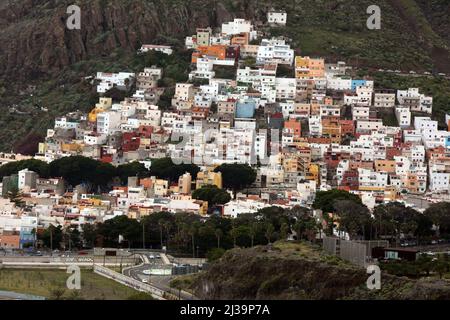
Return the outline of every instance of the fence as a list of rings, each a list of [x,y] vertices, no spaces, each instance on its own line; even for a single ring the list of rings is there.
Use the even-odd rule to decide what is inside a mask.
[[[352,241],[340,240],[340,257],[345,260],[362,267],[365,267],[368,259],[367,253],[367,249],[366,245]]]
[[[332,255],[337,255],[337,250],[339,238],[328,237],[324,237],[323,240],[323,247],[324,251]]]
[[[359,266],[365,267],[371,259],[372,253],[372,249],[376,247],[380,247],[384,248],[389,247],[389,242],[384,240],[374,241],[348,241],[333,237],[323,237],[323,248],[326,253],[333,255],[338,256],[343,259],[352,263]]]
[[[107,268],[95,264],[94,268],[94,272],[98,274],[106,277],[122,284],[140,291],[146,292],[160,299],[165,299],[165,292],[157,288],[121,274]]]

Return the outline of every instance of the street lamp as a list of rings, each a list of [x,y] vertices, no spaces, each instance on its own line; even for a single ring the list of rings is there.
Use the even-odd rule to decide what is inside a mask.
[[[143,248],[145,251],[145,224],[142,220],[142,228],[143,244]]]

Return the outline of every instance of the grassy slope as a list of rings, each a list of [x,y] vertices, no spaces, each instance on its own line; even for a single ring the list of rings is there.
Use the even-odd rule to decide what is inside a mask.
[[[270,251],[267,247],[257,247],[249,249],[237,249],[229,251],[217,262],[212,264],[208,270],[191,279],[183,278],[175,285],[188,286],[199,297],[210,299],[255,299],[282,300],[286,299],[299,300],[344,299],[348,300],[371,299],[398,299],[402,300],[419,299],[448,299],[450,295],[450,286],[448,282],[444,283],[429,279],[417,281],[397,277],[383,273],[381,290],[371,291],[367,289],[366,283],[368,276],[365,269],[354,266],[336,257],[327,255],[318,247],[307,243],[277,242]]]
[[[70,275],[60,270],[18,270],[4,269],[0,271],[0,290],[42,296],[47,298],[51,298],[51,290],[55,288],[66,288],[66,281]],[[80,297],[87,300],[124,300],[131,296],[135,295],[137,291],[95,274],[92,271],[82,270],[81,281],[82,288],[80,292]],[[64,297],[70,296],[70,292],[67,288]]]

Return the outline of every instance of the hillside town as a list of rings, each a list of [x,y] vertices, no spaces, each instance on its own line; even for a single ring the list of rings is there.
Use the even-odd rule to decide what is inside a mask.
[[[99,70],[94,79],[99,100],[89,113],[76,111],[57,118],[53,128],[49,128],[37,154],[29,157],[17,154],[0,154],[0,168],[20,161],[39,160],[48,164],[70,157],[84,157],[117,167],[136,164],[146,169],[149,174],[124,176],[122,181],[107,181],[96,187],[84,182],[74,185],[65,179],[63,169],[60,176],[43,175],[29,167],[2,177],[0,208],[0,248],[16,249],[36,245],[36,233],[51,226],[73,227],[82,232],[82,225],[106,221],[122,215],[138,220],[157,212],[185,212],[205,217],[216,215],[232,219],[244,214],[275,206],[286,209],[299,206],[311,209],[318,191],[343,190],[359,197],[371,212],[378,204],[398,202],[422,212],[431,204],[448,199],[450,188],[450,115],[439,121],[433,118],[433,97],[428,96],[419,88],[378,88],[370,77],[357,77],[352,67],[341,61],[332,63],[319,57],[300,56],[285,37],[267,37],[247,20],[235,19],[223,24],[218,32],[209,27],[198,28],[196,34],[185,38],[185,48],[192,51],[191,63],[192,69],[185,83],[176,83],[170,109],[160,108],[158,103],[165,90],[160,84],[165,69],[151,65],[137,73],[106,73]],[[240,189],[230,187],[222,167],[235,164],[251,167],[257,176],[249,184],[243,183]],[[170,179],[152,174],[155,163],[169,158],[174,165],[199,168],[185,171]],[[228,194],[215,203],[199,198],[194,192],[205,188],[221,189]],[[175,49],[170,46],[146,44],[138,51],[141,56],[150,52],[166,55],[174,54]],[[285,25],[289,15],[282,11],[269,11],[266,22],[274,27]],[[135,87],[134,94],[121,101],[115,101],[106,94],[113,89],[126,91]],[[315,218],[321,221],[323,213],[316,209]]]

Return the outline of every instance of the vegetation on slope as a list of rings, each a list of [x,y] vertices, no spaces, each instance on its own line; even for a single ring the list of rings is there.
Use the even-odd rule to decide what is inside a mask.
[[[250,249],[237,249],[229,251],[217,262],[211,265],[206,272],[185,283],[178,283],[174,285],[189,286],[196,296],[206,299],[268,299],[283,300],[287,299],[298,300],[373,299],[450,299],[450,286],[446,283],[440,283],[425,280],[417,281],[397,277],[387,274],[382,274],[381,283],[381,290],[371,291],[367,289],[366,283],[368,276],[365,270],[349,264],[335,257],[326,255],[319,247],[304,243],[294,243],[278,242],[272,246],[258,247]]]
[[[94,88],[84,78],[98,71],[139,71],[155,62],[150,58],[135,55],[137,48],[143,43],[171,44],[181,49],[184,36],[194,33],[197,26],[217,26],[236,17],[251,19],[255,22],[264,22],[269,8],[284,9],[289,13],[287,28],[258,27],[270,35],[285,35],[292,39],[292,43],[298,54],[317,56],[324,56],[329,60],[344,60],[352,65],[368,67],[424,71],[450,72],[449,3],[441,0],[363,0],[358,1],[260,0],[241,1],[231,0],[207,1],[203,0],[183,1],[140,0],[132,1],[107,0],[81,1],[83,26],[81,31],[67,32],[64,23],[65,9],[72,1],[22,0],[16,2],[2,3],[0,10],[0,41],[9,45],[0,47],[0,95],[2,111],[0,115],[0,151],[10,151],[14,147],[18,152],[31,153],[36,152],[36,143],[45,136],[46,129],[52,126],[55,117],[78,109],[84,111],[89,110],[98,98]],[[168,107],[173,88],[173,82],[185,79],[189,66],[189,55],[185,52],[161,63],[169,77],[162,84],[168,87],[163,97],[162,108]],[[370,30],[366,29],[367,7],[373,4],[380,5],[382,13],[382,30]],[[448,110],[449,93],[444,83],[442,89],[435,90],[438,117]],[[434,84],[424,81],[422,88],[426,91],[431,90]],[[228,70],[220,70],[226,78],[231,74]],[[36,90],[27,90],[29,85],[36,85]],[[11,112],[7,108],[15,105],[16,109]]]
[[[0,290],[33,295],[41,296],[51,300],[124,300],[134,298],[138,292],[132,289],[93,273],[92,271],[82,270],[81,275],[81,290],[70,291],[66,287],[66,282],[70,274],[60,270],[18,270],[2,269],[0,272]]]

